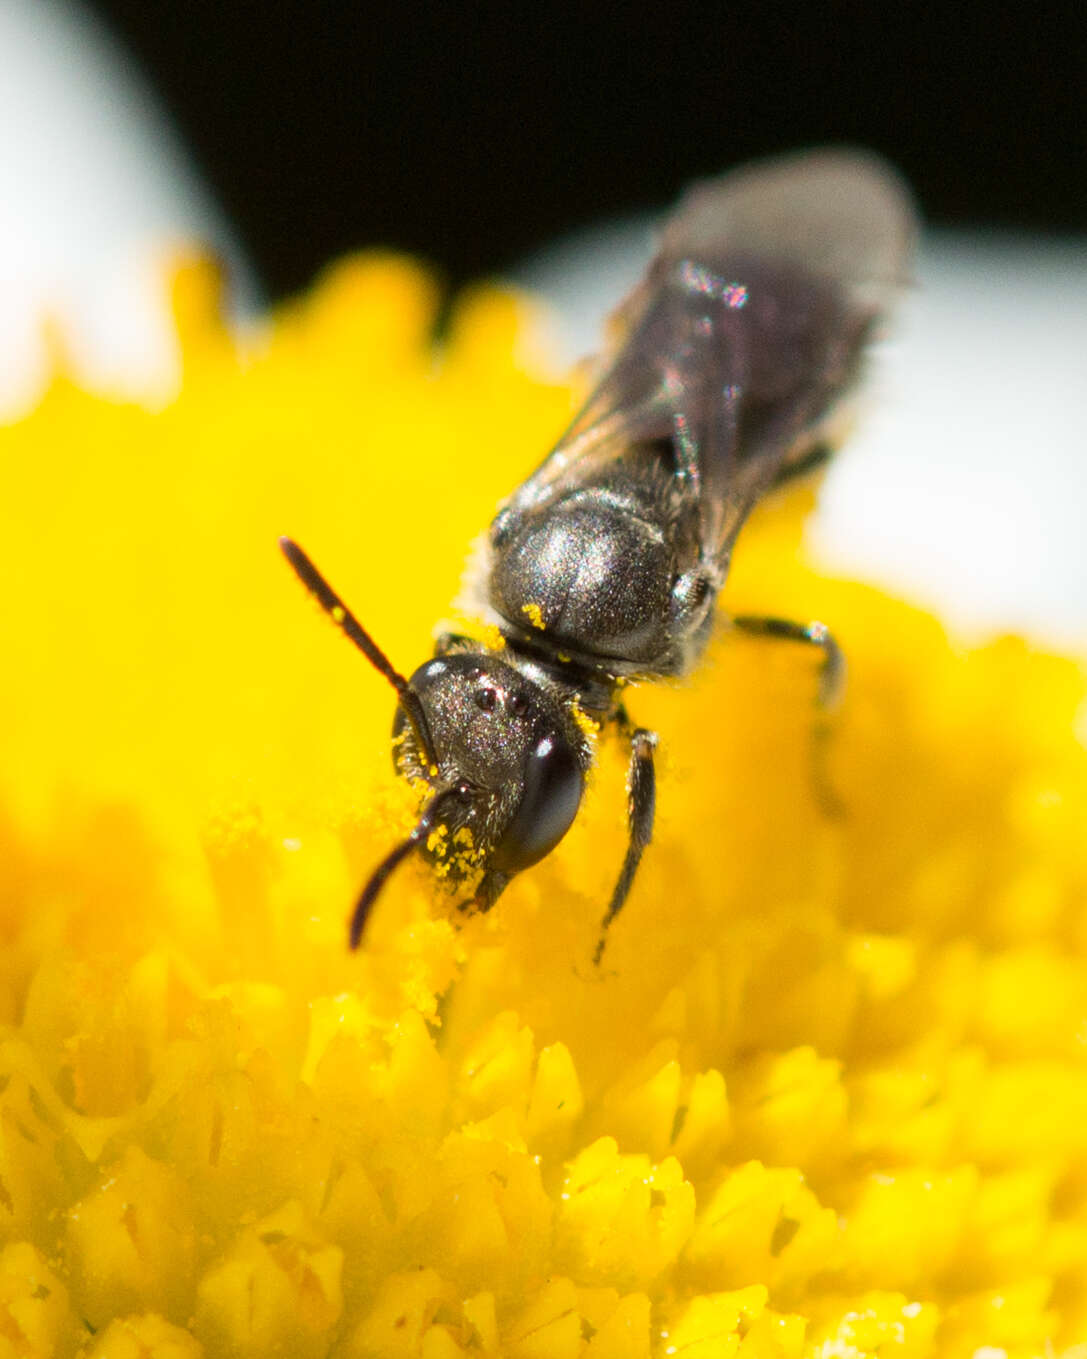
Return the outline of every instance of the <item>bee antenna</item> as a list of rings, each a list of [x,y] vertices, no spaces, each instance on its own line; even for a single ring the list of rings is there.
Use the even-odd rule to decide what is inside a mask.
[[[389,876],[411,851],[423,844],[439,822],[441,810],[448,802],[462,798],[461,789],[448,787],[432,796],[416,825],[405,839],[392,850],[373,872],[359,896],[349,924],[349,947],[353,950],[358,948],[372,907]]]
[[[338,596],[298,544],[286,536],[279,538],[279,546],[300,581],[344,634],[394,687],[420,752],[428,767],[436,770],[437,758],[422,705],[417,695],[403,675],[398,672],[372,638]]]

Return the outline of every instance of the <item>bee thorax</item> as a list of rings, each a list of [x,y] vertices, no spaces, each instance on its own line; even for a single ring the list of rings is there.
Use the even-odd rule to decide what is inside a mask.
[[[595,660],[605,668],[609,659],[622,663],[615,670],[636,667],[654,671],[671,646],[669,604],[676,572],[675,553],[666,533],[609,492],[595,489],[573,495],[541,515],[526,516],[510,527],[495,550],[489,586],[490,603],[515,633],[535,641],[533,634],[545,634],[553,647]]]

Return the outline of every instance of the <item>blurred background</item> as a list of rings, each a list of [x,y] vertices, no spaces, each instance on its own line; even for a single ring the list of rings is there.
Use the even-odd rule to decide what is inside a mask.
[[[140,64],[273,297],[304,286],[323,263],[363,242],[386,242],[432,259],[455,284],[513,264],[576,225],[669,202],[684,181],[781,148],[830,141],[859,141],[889,155],[913,183],[931,221],[1050,232],[1087,229],[1083,154],[1084,14],[1082,6],[792,4],[530,5],[331,3],[285,0],[264,8],[229,0],[183,0],[165,7],[138,0],[93,0],[92,9]]]
[[[886,154],[910,179],[932,227],[877,417],[828,483],[812,539],[829,564],[908,589],[961,626],[1017,627],[1077,644],[1087,637],[1087,572],[1079,522],[1085,482],[1083,355],[1087,350],[1087,206],[1083,162],[1083,77],[1087,64],[1087,12],[1078,5],[665,4],[649,8],[548,4],[496,7],[279,0],[266,8],[231,0],[0,0],[0,413],[26,408],[41,385],[41,309],[64,315],[81,365],[102,386],[165,400],[170,390],[170,340],[153,280],[164,241],[210,240],[230,261],[240,315],[306,286],[323,265],[360,245],[394,245],[431,261],[451,287],[495,273],[540,287],[558,308],[557,358],[590,349],[599,317],[641,267],[653,218],[688,180],[743,160],[807,144],[856,141]]]

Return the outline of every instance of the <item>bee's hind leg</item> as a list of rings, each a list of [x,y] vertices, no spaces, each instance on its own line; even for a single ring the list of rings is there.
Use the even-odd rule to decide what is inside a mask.
[[[800,480],[812,473],[824,469],[835,451],[835,446],[827,441],[819,440],[790,462],[785,463],[772,482],[772,489],[776,490]]]
[[[593,956],[594,965],[599,966],[606,946],[608,927],[626,902],[642,855],[651,840],[655,813],[655,776],[654,753],[657,743],[657,734],[644,728],[633,728],[624,708],[620,705],[615,720],[629,741],[631,754],[628,777],[628,815],[629,837],[625,858],[607,910],[601,924],[599,937]]]
[[[846,809],[830,778],[827,764],[829,743],[833,730],[833,720],[844,690],[846,667],[844,653],[826,625],[820,622],[799,623],[778,618],[746,615],[732,617],[732,625],[752,636],[788,640],[819,648],[822,652],[816,699],[816,716],[812,731],[812,782],[816,800],[824,815],[834,818],[841,817]]]

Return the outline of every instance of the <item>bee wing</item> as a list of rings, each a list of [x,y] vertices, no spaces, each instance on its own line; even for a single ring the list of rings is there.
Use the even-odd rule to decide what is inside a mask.
[[[602,474],[634,444],[655,445],[681,484],[704,558],[724,566],[735,535],[751,507],[802,451],[805,439],[853,383],[866,339],[909,274],[917,223],[910,195],[897,174],[879,158],[859,150],[830,149],[763,162],[692,187],[664,227],[656,254],[643,280],[613,315],[602,379],[558,445],[513,499],[520,510],[538,506]]]

